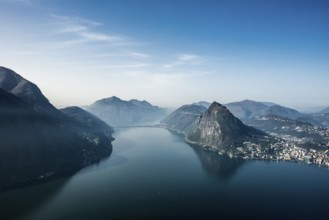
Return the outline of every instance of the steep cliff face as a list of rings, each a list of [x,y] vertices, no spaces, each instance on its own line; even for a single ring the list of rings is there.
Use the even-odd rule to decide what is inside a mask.
[[[260,131],[251,127],[244,125],[240,120],[233,116],[229,110],[225,107],[218,103],[214,102],[204,114],[200,118],[198,122],[190,132],[186,136],[186,141],[202,146],[207,146],[215,148],[219,148],[236,147],[243,146],[243,142],[248,141],[255,140],[262,136],[266,136],[266,133]]]

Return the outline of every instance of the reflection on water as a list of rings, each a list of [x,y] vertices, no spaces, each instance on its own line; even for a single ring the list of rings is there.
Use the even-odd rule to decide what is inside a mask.
[[[4,192],[0,194],[0,219],[7,219],[14,220],[26,215],[38,209],[41,205],[45,203],[61,191],[62,187],[66,184],[69,178],[64,178],[62,179],[58,179],[45,184],[42,184],[24,188],[12,191]]]
[[[198,158],[199,158],[203,168],[210,174],[221,179],[228,179],[233,176],[236,172],[243,164],[247,162],[247,161],[240,159],[232,159],[226,156],[221,156],[214,152],[205,150],[203,148],[196,146],[190,145],[198,156]]]
[[[174,135],[163,129],[141,128],[124,129],[115,133],[116,140],[113,145],[113,152],[110,158],[82,170],[70,178],[56,180],[48,183],[0,194],[0,220],[12,219],[35,220],[56,220],[77,219],[82,220],[101,219],[207,219],[325,219],[329,195],[329,173],[326,169],[294,163],[269,163],[262,161],[248,161],[232,159],[220,156],[213,152],[205,151],[201,148],[187,145],[181,136]]]
[[[6,191],[0,193],[0,220],[6,220],[25,219],[25,217],[39,209],[42,205],[46,203],[60,193],[66,184],[70,181],[71,177],[63,177],[54,180],[50,180],[42,183],[37,183],[31,186],[29,185],[17,189],[13,189]],[[111,161],[108,160],[111,156],[113,150],[111,145],[111,150],[109,156],[105,158],[97,164],[90,166],[90,168],[99,166],[102,164],[102,161]],[[86,169],[88,170],[89,167],[78,172],[71,175],[72,177],[78,173],[82,172]],[[118,163],[121,161],[117,161],[114,163]]]
[[[232,177],[233,177],[237,170],[246,163],[248,162],[248,161],[240,159],[233,159],[226,156],[221,156],[216,153],[212,151],[206,150],[203,148],[199,146],[191,144],[186,144],[188,145],[192,148],[198,157],[201,163],[202,167],[206,172],[212,176],[213,176],[222,180],[227,180]],[[175,132],[170,131],[171,134],[175,137],[174,142],[184,142],[184,136]]]

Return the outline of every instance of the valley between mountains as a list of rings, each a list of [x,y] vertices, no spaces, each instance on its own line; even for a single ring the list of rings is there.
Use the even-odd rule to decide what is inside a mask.
[[[116,127],[125,126],[161,126],[173,132],[184,135],[186,143],[233,158],[276,160],[299,161],[321,165],[329,168],[329,113],[328,108],[318,112],[306,114],[271,102],[260,102],[249,100],[224,104],[215,101],[211,103],[203,101],[184,105],[172,112],[165,108],[155,106],[146,101],[141,101],[133,99],[127,101],[114,96],[96,101],[92,105],[81,107],[73,106],[62,109],[58,109],[52,105],[37,86],[12,70],[0,66],[0,186],[1,190],[48,180],[62,176],[69,175],[88,165],[96,163],[112,154],[113,133]]]

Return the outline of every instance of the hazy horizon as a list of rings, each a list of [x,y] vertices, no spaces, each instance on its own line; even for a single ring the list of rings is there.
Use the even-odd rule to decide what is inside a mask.
[[[306,0],[268,1],[253,0],[248,2],[239,0],[227,1],[208,0],[204,1],[154,1],[146,0],[98,1],[32,0],[0,0],[0,28],[2,40],[0,44],[0,65],[11,69],[39,86],[42,91],[55,106],[89,105],[99,99],[115,96],[125,100],[135,99],[146,100],[155,105],[163,107],[174,107],[199,101],[226,103],[248,99],[258,101],[272,102],[302,111],[316,111],[329,106],[329,2],[319,0],[311,1]]]

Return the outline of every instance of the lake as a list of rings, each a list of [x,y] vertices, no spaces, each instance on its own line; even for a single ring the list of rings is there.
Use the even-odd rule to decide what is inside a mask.
[[[0,219],[48,220],[67,219],[182,219],[312,219],[328,219],[329,214],[327,210],[329,202],[329,169],[301,163],[268,161],[248,161],[227,158],[186,144],[181,136],[176,135],[162,128],[125,128],[116,131],[112,155],[98,164],[85,168],[71,177],[54,180],[46,183],[2,193],[0,195]]]

